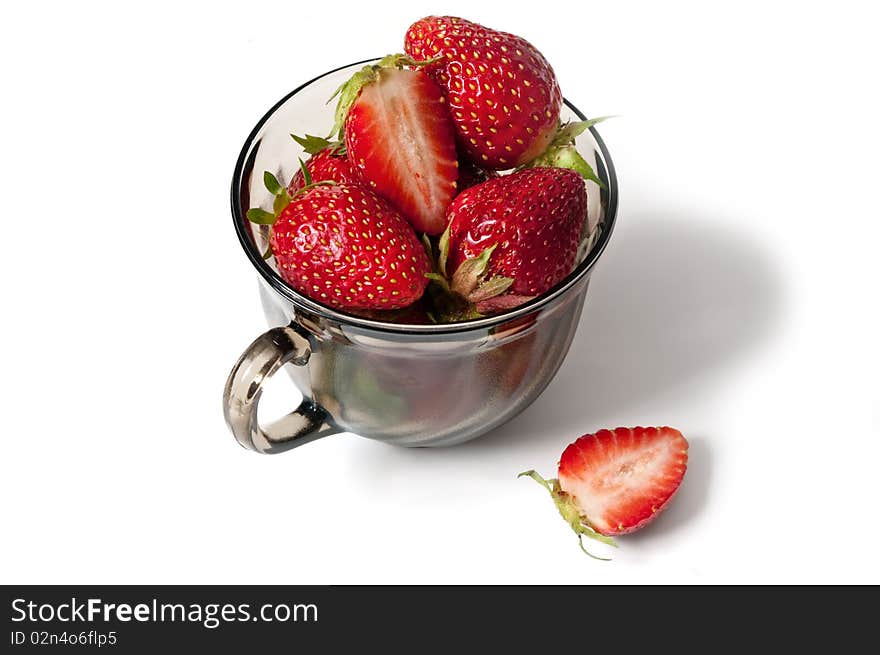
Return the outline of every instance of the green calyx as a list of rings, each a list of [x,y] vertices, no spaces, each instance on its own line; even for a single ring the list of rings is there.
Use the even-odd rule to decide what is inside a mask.
[[[604,116],[582,121],[568,122],[560,127],[550,145],[569,144],[573,144],[576,138],[590,128],[604,121],[615,117],[613,116]]]
[[[575,141],[578,136],[594,125],[610,118],[610,115],[584,121],[571,122],[561,125],[547,149],[540,155],[520,168],[548,167],[563,168],[573,170],[581,175],[584,179],[592,181],[604,189],[604,184],[598,177],[591,166],[578,152],[575,145]]]
[[[304,152],[310,155],[315,155],[326,149],[331,148],[331,155],[343,157],[346,153],[344,145],[341,141],[331,141],[323,137],[306,134],[302,137],[294,134],[290,134],[292,139],[303,148]]]
[[[592,181],[599,185],[600,187],[604,187],[604,183],[597,177],[593,169],[580,154],[573,145],[568,145],[556,148],[551,152],[546,152],[528,164],[527,167],[547,167],[564,168],[573,170],[581,175],[584,179]]]
[[[450,279],[446,270],[449,247],[449,226],[440,238],[436,255],[431,241],[427,236],[423,236],[423,242],[430,261],[434,264],[434,270],[426,275],[432,282],[428,290],[437,314],[443,322],[455,322],[480,318],[484,318],[486,309],[492,309],[491,302],[502,296],[514,282],[513,278],[501,276],[487,277],[486,273],[490,259],[498,244],[486,248],[476,257],[468,259],[461,263]]]
[[[247,211],[246,216],[250,222],[260,225],[272,225],[277,218],[275,214],[264,210],[260,208],[252,208]]]
[[[268,171],[264,171],[263,180],[266,189],[274,196],[272,213],[260,208],[252,208],[247,211],[246,216],[253,223],[261,225],[272,225],[276,221],[279,214],[290,202],[292,198],[285,187],[279,182],[275,175]],[[301,161],[302,168],[305,168]]]
[[[381,70],[389,68],[422,67],[440,61],[440,57],[427,60],[416,60],[405,54],[397,53],[387,55],[374,64],[367,65],[357,72],[348,80],[338,87],[329,99],[328,103],[338,97],[334,118],[334,124],[328,138],[335,138],[342,140],[344,136],[344,125],[350,109],[364,86],[377,80]]]
[[[546,480],[534,470],[530,470],[520,473],[517,477],[530,477],[547,489],[551,496],[557,509],[564,520],[578,536],[580,549],[592,558],[606,561],[610,559],[599,557],[589,552],[583,545],[584,536],[610,546],[617,547],[616,543],[612,538],[597,532],[589,523],[587,518],[582,515],[579,508],[571,496],[561,490],[557,479]]]
[[[450,287],[453,292],[457,293],[472,302],[478,302],[473,296],[478,290],[482,291],[485,286],[483,279],[491,256],[497,247],[497,243],[485,249],[476,257],[467,259],[460,264],[452,277]],[[483,300],[503,292],[513,283],[513,278],[505,278],[495,277],[491,281],[499,290],[489,295],[483,294],[478,298]]]
[[[442,234],[439,241],[439,246],[438,267],[441,273],[445,276],[449,249],[450,229],[448,225]]]
[[[274,196],[272,213],[261,208],[251,208],[246,213],[247,220],[259,225],[273,225],[280,214],[294,198],[315,187],[336,184],[333,180],[313,182],[311,175],[301,158],[299,162],[304,179],[304,186],[291,195],[287,188],[279,182],[276,176],[268,171],[264,171],[263,179],[266,189]]]

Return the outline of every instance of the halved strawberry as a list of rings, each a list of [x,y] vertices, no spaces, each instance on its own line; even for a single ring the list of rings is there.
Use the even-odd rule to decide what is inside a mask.
[[[365,67],[339,89],[340,99],[335,130],[344,138],[349,160],[365,183],[378,194],[393,204],[417,231],[433,235],[440,234],[446,227],[446,209],[455,194],[458,168],[452,119],[442,89],[422,70],[406,70],[401,66],[419,64],[405,55],[389,55],[378,64]]]
[[[679,431],[670,427],[637,427],[603,430],[582,436],[566,448],[560,459],[557,479],[545,480],[533,470],[519,474],[531,477],[547,488],[563,517],[579,537],[586,536],[614,545],[609,537],[636,531],[652,521],[667,505],[679,487],[687,468],[688,443]]]

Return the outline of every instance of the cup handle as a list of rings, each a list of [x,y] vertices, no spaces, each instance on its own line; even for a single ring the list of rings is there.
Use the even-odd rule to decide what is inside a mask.
[[[309,341],[291,326],[270,329],[258,338],[247,348],[233,368],[226,382],[223,399],[225,419],[231,431],[243,447],[265,454],[273,454],[285,451],[329,435],[344,431],[334,424],[325,409],[306,397],[296,410],[264,428],[260,426],[258,419],[258,408],[264,384],[284,365],[289,363],[298,366],[306,366],[312,352]]]

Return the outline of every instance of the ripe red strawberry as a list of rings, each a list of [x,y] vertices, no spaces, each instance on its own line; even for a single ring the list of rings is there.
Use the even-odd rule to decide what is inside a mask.
[[[377,193],[393,204],[417,231],[433,235],[440,234],[446,227],[445,210],[455,193],[458,174],[454,128],[443,92],[433,80],[421,70],[402,70],[399,66],[416,64],[413,60],[401,55],[391,55],[378,64],[365,67],[339,89],[340,101],[337,111],[337,130],[341,128],[349,159],[363,181]]]
[[[432,318],[432,308],[424,296],[418,301],[402,309],[393,311],[385,310],[356,310],[349,312],[359,316],[372,320],[382,322],[398,324],[415,325],[429,325],[437,323]]]
[[[561,514],[579,537],[588,536],[613,545],[608,537],[638,530],[653,520],[667,505],[679,487],[687,468],[688,442],[678,430],[668,427],[636,427],[604,430],[582,436],[566,448],[560,459],[557,479],[547,481],[533,471],[521,473],[536,480],[549,490]]]
[[[592,526],[602,535],[619,535],[634,531],[649,523],[668,503],[678,488],[687,468],[688,443],[679,431],[669,427],[653,428],[635,427],[600,431],[592,435],[585,435],[567,447],[560,458],[558,478],[561,490],[576,502]]]
[[[307,186],[291,198],[270,174],[265,175],[267,186],[276,196],[276,215],[260,209],[249,210],[248,218],[256,223],[271,224],[269,243],[280,275],[296,290],[317,301],[341,309],[394,310],[409,306],[423,296],[431,266],[424,249],[412,228],[389,204],[364,187],[351,184],[312,184],[306,175]]]
[[[453,278],[464,261],[476,258],[491,246],[495,246],[485,270],[487,277],[500,276],[513,279],[508,291],[515,296],[533,297],[545,292],[569,274],[574,266],[587,207],[587,197],[584,182],[580,175],[572,170],[557,168],[531,168],[489,180],[464,191],[456,197],[448,211],[449,224],[447,270]]]
[[[424,60],[441,57],[441,61],[428,65],[425,69],[443,87],[450,105],[460,145],[471,160],[484,168],[507,169],[526,163],[541,154],[550,143],[558,127],[562,100],[560,88],[553,70],[542,54],[526,40],[512,34],[498,31],[459,18],[428,16],[410,26],[405,37],[405,51],[415,59]]]
[[[331,180],[340,183],[359,183],[358,177],[345,155],[338,155],[339,148],[331,145],[319,150],[305,161],[305,166],[314,182],[318,182]],[[300,169],[293,177],[288,186],[288,191],[293,194],[305,185],[303,173]]]

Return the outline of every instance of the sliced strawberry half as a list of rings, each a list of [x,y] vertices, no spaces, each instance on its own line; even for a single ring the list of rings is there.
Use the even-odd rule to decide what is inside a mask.
[[[560,488],[576,502],[591,525],[601,534],[617,535],[635,531],[653,519],[668,503],[678,488],[687,468],[688,443],[679,431],[669,427],[637,427],[602,430],[594,434],[583,436],[566,448],[560,459],[558,476]]]
[[[604,430],[582,436],[566,448],[560,459],[557,479],[547,481],[533,471],[522,473],[536,480],[549,490],[561,514],[580,538],[586,536],[614,545],[608,537],[636,531],[652,521],[667,505],[679,487],[687,468],[688,443],[679,431],[670,427],[636,427]]]
[[[417,231],[433,235],[441,234],[446,226],[446,209],[456,192],[458,173],[454,126],[442,89],[423,71],[399,68],[416,63],[403,56],[391,56],[376,65],[369,66],[354,76],[340,91],[340,107],[337,111],[337,125],[341,126],[349,159],[363,181],[377,193],[393,204]]]

